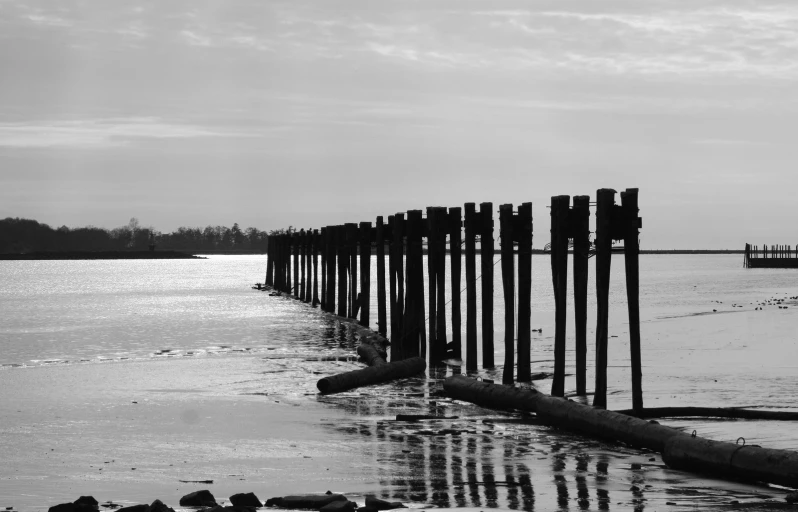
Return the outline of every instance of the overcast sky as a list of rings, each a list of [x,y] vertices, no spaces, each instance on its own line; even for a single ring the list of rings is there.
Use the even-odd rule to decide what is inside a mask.
[[[464,202],[534,203],[536,248],[548,242],[551,195],[594,195],[597,188],[640,188],[643,248],[742,248],[744,242],[796,244],[798,211],[798,1],[683,0],[426,1],[220,1],[0,0],[0,217],[29,217],[52,225],[118,227],[134,216],[144,225],[168,232],[180,226],[233,225],[273,229],[290,225],[305,227],[373,220],[375,216],[431,206],[462,206]]]

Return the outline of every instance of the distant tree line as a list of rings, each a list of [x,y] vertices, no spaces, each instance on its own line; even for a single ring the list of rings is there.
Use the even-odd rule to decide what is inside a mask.
[[[55,229],[46,224],[40,223],[34,220],[8,217],[0,221],[0,253],[25,253],[45,251],[107,251],[148,250],[151,243],[155,243],[157,250],[173,250],[191,252],[266,252],[269,234],[281,234],[286,230],[274,230],[270,233],[251,227],[242,230],[236,222],[232,227],[220,226],[208,226],[204,228],[179,227],[175,232],[163,233],[150,227],[141,227],[137,218],[132,218],[127,225],[109,230],[92,226],[75,228],[64,226]]]

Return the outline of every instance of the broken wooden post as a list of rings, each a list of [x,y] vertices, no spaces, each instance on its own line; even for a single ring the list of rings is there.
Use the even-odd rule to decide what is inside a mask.
[[[505,317],[504,326],[505,330],[504,343],[505,355],[502,382],[509,385],[514,384],[515,328],[515,303],[514,299],[515,289],[514,249],[513,216],[513,204],[504,204],[499,206],[501,264]]]
[[[564,397],[566,345],[567,295],[568,231],[569,227],[568,220],[569,214],[570,196],[563,195],[551,197],[551,263],[555,305],[554,373],[551,391],[551,396]]]
[[[476,276],[475,238],[478,231],[479,223],[474,203],[466,203],[464,207],[465,241],[464,239],[466,279],[466,371],[476,371],[478,354],[477,339],[477,309]]]
[[[521,382],[531,382],[531,301],[532,279],[532,235],[533,231],[532,216],[532,203],[528,202],[521,204],[518,208],[518,213],[513,236],[518,243],[518,314],[517,327],[518,333],[517,379]]]
[[[596,353],[595,385],[593,407],[607,408],[607,369],[609,294],[612,244],[611,219],[613,208],[615,204],[615,190],[609,189],[601,189],[597,191],[596,234],[595,246],[596,250],[596,282],[597,304]]]
[[[630,340],[633,410],[643,410],[641,347],[639,301],[639,240],[638,236],[640,224],[638,204],[638,189],[631,188],[621,193],[623,231],[624,243],[625,265]]]
[[[370,315],[370,268],[372,239],[373,235],[371,222],[361,222],[360,225],[360,287],[361,291],[360,298],[360,324],[365,327],[369,327]]]
[[[492,203],[486,202],[480,204],[480,212],[479,216],[480,230],[481,268],[482,292],[482,334],[483,368],[494,368],[494,347],[493,338],[494,334],[493,317],[493,298],[494,288],[493,269],[494,265],[493,260],[494,252]]]
[[[452,330],[451,353],[452,357],[457,359],[461,358],[461,333],[462,329],[461,322],[461,270],[462,266],[461,247],[462,235],[461,231],[462,227],[462,211],[460,207],[453,207],[448,209],[448,224],[447,229],[450,239],[451,291],[451,308],[452,312],[451,316]]]
[[[342,317],[347,317],[348,309],[348,269],[350,256],[346,242],[346,228],[343,224],[336,227],[336,243],[337,257],[338,283],[337,314]]]
[[[570,215],[571,225],[571,232],[573,239],[574,308],[575,322],[575,357],[576,379],[576,394],[585,395],[587,391],[586,375],[587,363],[587,300],[588,278],[588,263],[590,246],[589,235],[589,196],[575,196],[573,200],[573,208]]]
[[[377,279],[378,311],[378,332],[383,336],[387,336],[387,318],[386,295],[385,270],[385,240],[383,220],[383,216],[377,216],[376,221],[375,236],[377,263]]]

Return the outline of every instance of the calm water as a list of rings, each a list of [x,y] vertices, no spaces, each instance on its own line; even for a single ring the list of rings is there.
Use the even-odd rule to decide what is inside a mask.
[[[250,285],[263,279],[267,262],[263,256],[211,256],[208,260],[0,262],[0,410],[0,445],[7,463],[0,471],[0,504],[38,510],[80,494],[95,493],[132,502],[160,497],[173,503],[194,484],[180,482],[212,477],[219,492],[263,490],[267,493],[322,491],[301,486],[307,478],[344,492],[379,492],[387,499],[448,506],[503,507],[514,509],[566,510],[570,507],[641,511],[644,503],[676,510],[767,500],[769,489],[701,480],[668,469],[653,455],[579,437],[530,423],[504,423],[501,414],[439,397],[440,380],[460,367],[429,371],[429,378],[321,397],[314,390],[318,376],[358,368],[353,359],[328,360],[353,355],[356,341],[334,318],[297,301],[252,290]],[[697,405],[751,406],[798,411],[798,300],[798,271],[742,269],[742,256],[641,256],[641,303],[644,401],[647,406]],[[614,260],[610,301],[609,408],[630,407],[627,316],[622,258]],[[798,433],[791,422],[666,420],[710,438],[733,441],[739,437],[764,446],[798,450]],[[552,371],[553,301],[548,257],[533,257],[533,329],[533,371]],[[459,415],[452,423],[409,424],[391,420],[396,413]],[[503,327],[501,275],[496,265],[495,326]],[[595,300],[591,291],[588,341],[593,338]],[[496,362],[503,362],[502,333],[496,332]],[[246,405],[248,411],[230,423],[227,418]],[[500,378],[502,367],[478,373]],[[457,430],[461,435],[435,434],[443,427]],[[551,381],[535,382],[545,392]],[[321,416],[308,425],[305,414]],[[574,319],[569,317],[569,344]],[[576,385],[570,376],[566,388]]]
[[[6,370],[18,365],[67,364],[107,360],[195,356],[219,353],[316,352],[323,347],[331,354],[347,346],[328,318],[303,303],[251,290],[251,285],[264,279],[266,256],[212,256],[205,260],[31,261],[0,261],[0,348],[0,362]],[[741,255],[642,255],[641,260],[641,312],[646,405],[754,405],[775,408],[798,408],[796,375],[798,367],[798,301],[788,298],[798,296],[798,273],[794,270],[743,270]],[[622,257],[615,257],[611,282],[610,309],[610,407],[629,407],[628,335],[626,297]],[[549,371],[552,363],[553,301],[549,262],[546,256],[533,257],[533,329],[543,329],[533,334],[533,371]],[[500,267],[495,268],[495,327],[504,328]],[[588,340],[594,339],[595,314],[594,277],[590,276]],[[503,362],[503,331],[496,331],[496,362]],[[763,312],[755,308],[773,298],[787,299],[779,305],[765,305]],[[376,301],[372,296],[371,319],[377,321]],[[572,339],[573,321],[570,317],[568,337]],[[499,367],[485,374],[500,375]],[[376,268],[371,273],[376,290]],[[797,435],[789,441],[798,447]]]

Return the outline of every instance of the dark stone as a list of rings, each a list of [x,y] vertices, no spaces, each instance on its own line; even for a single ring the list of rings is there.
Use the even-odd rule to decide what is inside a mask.
[[[73,502],[75,505],[81,507],[91,507],[97,510],[99,503],[95,498],[91,496],[82,496]]]
[[[50,507],[47,512],[77,512],[80,508],[73,503],[63,503]]]
[[[230,501],[233,506],[252,507],[262,507],[263,505],[254,493],[250,492],[251,493],[241,493],[230,496]]]
[[[378,509],[368,506],[364,506],[357,509],[357,512],[378,512]]]
[[[373,496],[366,496],[365,503],[366,507],[372,507],[377,510],[388,510],[400,508],[407,508],[400,502],[390,502],[383,500],[377,498]]]
[[[200,490],[188,494],[182,497],[179,502],[179,506],[192,506],[213,507],[217,505],[215,498],[209,490]]]
[[[354,512],[358,508],[356,502],[346,501],[335,501],[326,505],[319,509],[319,512]]]
[[[157,499],[149,506],[148,512],[175,512],[174,510],[166,505],[162,502]]]
[[[144,504],[138,504],[140,505],[135,505],[121,508],[115,511],[118,512],[149,512],[151,506]]]
[[[328,495],[303,495],[279,497],[271,498],[266,502],[266,506],[273,506],[291,509],[320,510],[323,507],[331,503],[338,501],[348,501],[345,496],[338,494],[330,494]]]

